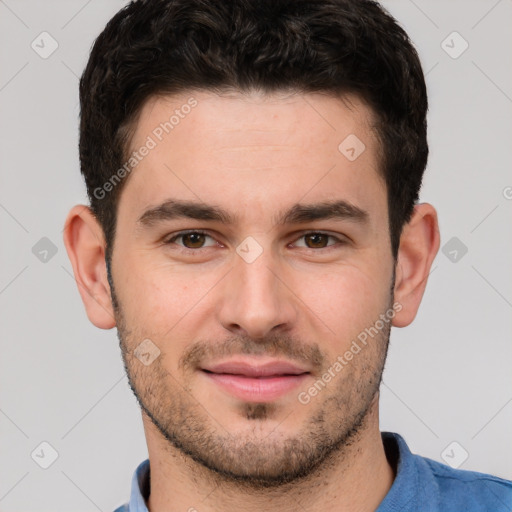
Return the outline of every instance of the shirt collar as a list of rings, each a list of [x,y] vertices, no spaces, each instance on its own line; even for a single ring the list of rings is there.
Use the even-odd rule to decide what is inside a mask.
[[[416,464],[416,456],[412,454],[404,438],[397,433],[387,432],[381,432],[383,442],[388,462],[392,465],[396,472],[396,476],[390,489],[375,512],[389,512],[407,510],[413,510],[417,503],[417,492],[419,484],[418,470]]]
[[[128,508],[128,512],[148,512],[146,501],[149,497],[150,489],[150,463],[149,459],[145,459],[136,469],[132,479],[132,483],[130,499]]]

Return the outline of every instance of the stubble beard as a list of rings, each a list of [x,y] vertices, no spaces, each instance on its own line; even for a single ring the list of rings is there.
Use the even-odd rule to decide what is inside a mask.
[[[143,338],[136,335],[136,329],[130,329],[111,282],[111,291],[117,324],[117,330],[124,364],[130,386],[141,408],[168,444],[170,452],[177,450],[207,470],[214,479],[256,491],[281,487],[313,476],[320,471],[327,471],[344,457],[365,431],[370,410],[375,407],[387,353],[391,325],[386,325],[323,390],[306,405],[297,402],[296,408],[311,407],[311,413],[309,418],[295,435],[286,435],[280,425],[269,431],[267,422],[282,414],[277,403],[258,403],[240,402],[237,413],[247,420],[247,428],[242,432],[230,432],[228,426],[223,425],[223,411],[213,411],[200,402],[186,382],[180,382],[162,366],[162,356],[146,367],[133,355],[133,351]],[[273,336],[268,342],[260,340],[256,343],[246,339],[232,338],[221,345],[224,352],[235,354],[245,353],[289,356],[292,345],[288,339]],[[309,345],[310,353],[316,355],[324,370],[329,363],[319,348]],[[205,353],[213,349],[205,343],[194,344]],[[282,421],[283,426],[293,420],[293,410]],[[186,353],[192,357],[193,350]]]

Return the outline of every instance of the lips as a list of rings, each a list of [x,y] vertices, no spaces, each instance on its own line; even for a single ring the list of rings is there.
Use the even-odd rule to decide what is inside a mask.
[[[286,361],[271,361],[264,364],[259,364],[241,361],[228,361],[203,368],[205,371],[218,374],[229,374],[255,378],[262,378],[275,376],[298,375],[310,372]]]
[[[237,361],[233,360],[206,366],[202,369],[205,376],[209,381],[214,383],[224,392],[240,400],[252,402],[267,402],[275,400],[290,392],[301,384],[309,377],[310,373],[307,368],[302,368],[290,362],[276,360],[263,363],[253,361]]]

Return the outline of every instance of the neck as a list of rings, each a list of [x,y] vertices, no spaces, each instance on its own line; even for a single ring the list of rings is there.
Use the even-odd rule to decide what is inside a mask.
[[[329,460],[324,462],[316,472],[301,480],[284,485],[277,489],[253,490],[225,480],[183,454],[163,439],[147,416],[143,415],[148,445],[151,473],[151,493],[147,504],[150,512],[170,512],[187,510],[191,512],[238,511],[242,509],[248,512],[258,511],[281,512],[296,511],[298,506],[306,512],[320,511],[325,512],[374,512],[392,486],[396,471],[388,464],[379,428],[378,413],[378,401],[374,401],[369,411],[364,424],[351,444],[332,454]]]

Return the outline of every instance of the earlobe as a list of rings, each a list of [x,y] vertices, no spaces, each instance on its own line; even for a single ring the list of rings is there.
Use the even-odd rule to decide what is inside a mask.
[[[90,321],[96,326],[103,329],[112,329],[116,324],[111,300],[110,289],[106,275],[105,254],[105,243],[102,229],[90,208],[83,205],[76,205],[70,211],[67,217],[64,230],[63,238],[67,253],[72,265],[76,283]]]
[[[439,249],[440,241],[437,213],[433,206],[427,203],[423,203],[415,206],[410,222],[404,227],[400,241],[396,270],[396,276],[394,292],[394,301],[401,304],[401,309],[393,319],[393,325],[397,327],[405,327],[413,321],[419,308],[426,286],[432,263]]]

